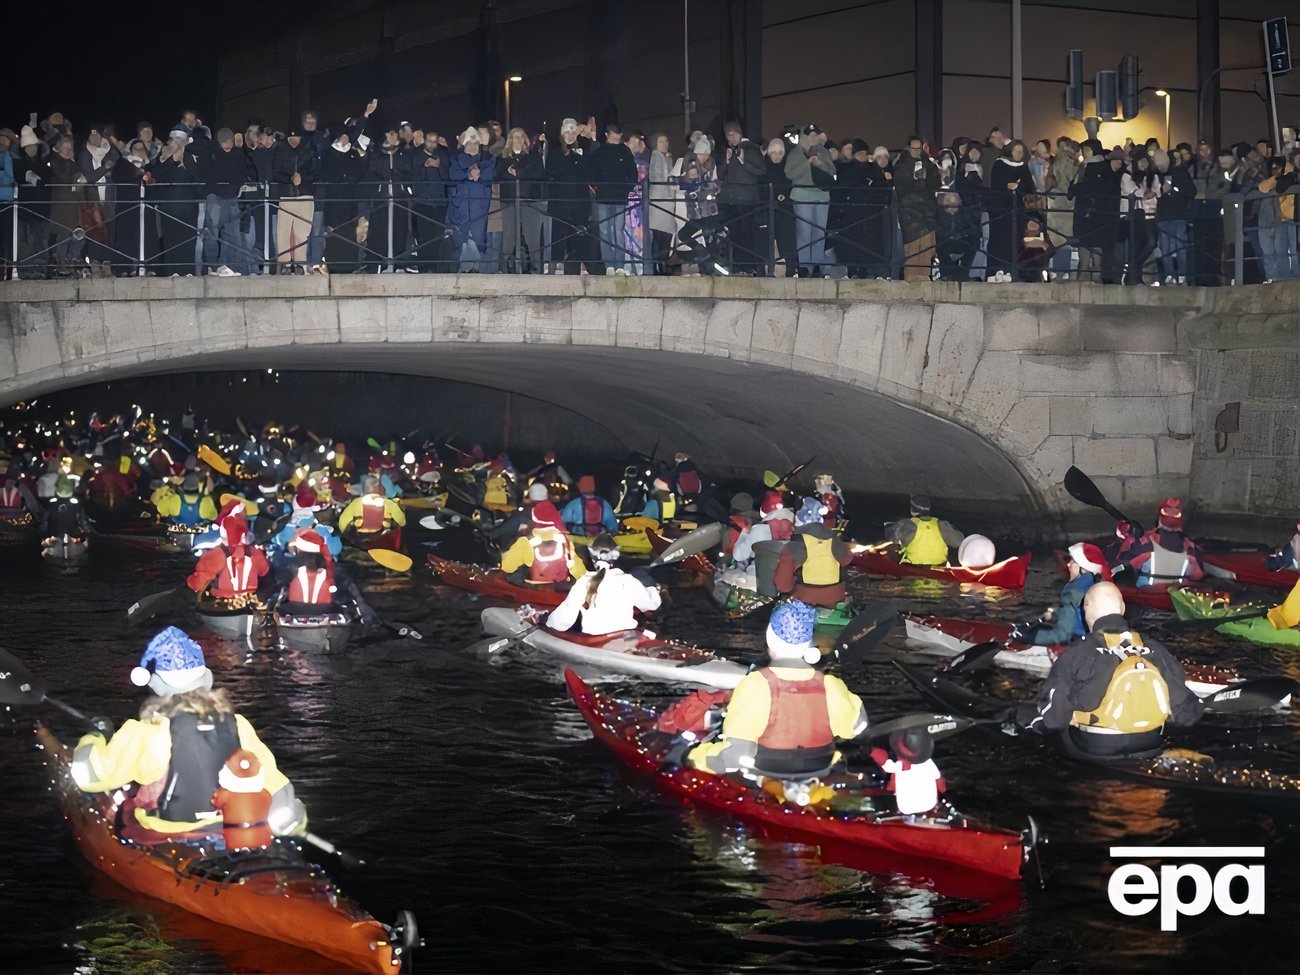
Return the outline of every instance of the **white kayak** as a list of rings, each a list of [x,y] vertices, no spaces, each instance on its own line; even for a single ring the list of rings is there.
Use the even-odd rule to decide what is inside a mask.
[[[992,640],[1003,641],[1010,634],[1011,624],[999,621],[976,621],[950,618],[909,615],[905,617],[907,639],[928,652],[947,657],[952,657],[977,644]],[[1056,658],[1064,649],[1064,645],[1046,646],[1013,642],[993,656],[993,662],[999,666],[1023,670],[1045,676]],[[1201,698],[1243,680],[1234,670],[1182,660],[1188,688]],[[1280,706],[1290,706],[1289,695]]]
[[[560,633],[539,627],[522,639],[522,644],[570,662],[600,669],[610,673],[626,674],[657,680],[692,683],[722,689],[732,689],[748,671],[748,667],[719,657],[708,651],[661,639],[646,630],[633,630],[600,637],[592,637],[574,633]],[[532,626],[512,608],[496,607],[485,609],[481,615],[482,625],[487,634],[498,637],[520,637]]]

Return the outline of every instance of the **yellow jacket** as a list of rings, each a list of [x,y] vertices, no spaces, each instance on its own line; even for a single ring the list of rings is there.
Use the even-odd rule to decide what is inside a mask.
[[[73,766],[74,779],[84,791],[94,793],[109,792],[133,784],[146,785],[156,782],[168,774],[171,758],[171,735],[169,718],[159,716],[148,720],[129,720],[106,742],[101,734],[93,733],[83,736],[77,744]],[[278,769],[274,756],[257,735],[250,722],[236,713],[235,720],[241,747],[255,754],[261,764],[266,790],[274,794],[290,782]],[[159,832],[185,832],[205,823],[220,822],[220,815],[185,823],[175,823],[150,814],[147,810],[136,809],[136,817],[141,826]]]
[[[170,490],[154,502],[156,510],[159,516],[165,518],[176,518],[180,513],[183,500],[182,493]],[[210,495],[202,495],[199,505],[198,517],[202,521],[215,521],[219,512]]]
[[[353,499],[341,512],[338,523],[340,531],[354,524],[359,527],[363,516],[362,508],[366,495]],[[391,499],[384,498],[384,519],[397,526],[403,526],[406,522],[406,517],[404,511],[398,503]]]
[[[519,536],[511,546],[502,553],[501,568],[504,573],[509,574],[521,569],[531,568],[535,553],[531,541],[531,534]],[[580,558],[574,557],[569,560],[569,573],[571,578],[576,580],[582,577],[587,571],[586,566]]]

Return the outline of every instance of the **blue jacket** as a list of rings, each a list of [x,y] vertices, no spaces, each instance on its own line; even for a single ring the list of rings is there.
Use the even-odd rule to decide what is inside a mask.
[[[301,518],[291,521],[279,532],[272,538],[272,546],[279,552],[285,552],[288,544],[297,532],[305,528],[310,528],[320,534],[324,540],[331,556],[337,559],[342,551],[342,541],[335,533],[333,528],[323,525],[316,521],[314,514],[309,514]]]
[[[15,182],[13,168],[13,158],[9,152],[0,153],[0,200],[11,201],[15,199]]]
[[[1057,609],[1054,623],[1037,626],[1033,634],[1033,642],[1046,645],[1058,643],[1068,643],[1077,638],[1086,636],[1088,632],[1083,616],[1082,606],[1083,598],[1097,579],[1090,573],[1082,571],[1077,578],[1069,581],[1062,588],[1060,595],[1060,605]]]
[[[470,156],[462,150],[453,155],[449,176],[449,201],[447,224],[454,226],[470,224],[486,219],[491,205],[491,188],[495,175],[496,159],[481,148],[477,156]],[[479,167],[479,179],[475,181],[469,179],[469,171],[476,163]]]
[[[447,198],[447,183],[452,165],[450,154],[440,146],[433,155],[428,153],[422,147],[412,154],[410,179],[413,198],[423,202],[444,202]],[[441,161],[438,166],[425,166],[426,160],[436,156]]]
[[[600,522],[602,529],[612,534],[618,531],[618,523],[611,506],[607,501],[593,494],[582,494],[567,503],[561,512],[561,518],[570,529],[580,534],[586,534],[586,517],[584,513],[584,505],[587,500],[591,499],[599,502],[601,506]]]

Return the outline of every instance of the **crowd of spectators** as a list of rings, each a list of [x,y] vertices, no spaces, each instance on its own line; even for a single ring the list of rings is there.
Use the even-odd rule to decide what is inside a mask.
[[[496,120],[448,133],[403,120],[374,125],[375,101],[359,115],[327,128],[312,110],[285,132],[254,122],[241,131],[211,126],[191,110],[163,133],[144,121],[123,141],[110,124],[79,131],[60,113],[0,133],[0,252],[5,276],[413,272],[664,274],[686,273],[1005,281],[1094,280],[1105,283],[1216,285],[1231,278],[1234,261],[1245,266],[1242,284],[1300,278],[1296,197],[1300,163],[1295,126],[1284,129],[1281,147],[1266,139],[1221,150],[1207,143],[1105,145],[1063,137],[1027,145],[994,127],[984,139],[959,138],[939,148],[914,135],[896,150],[858,138],[837,142],[817,125],[791,126],[770,140],[752,139],[730,121],[716,135],[694,130],[679,147],[668,135],[567,118],[552,132],[505,131]]]

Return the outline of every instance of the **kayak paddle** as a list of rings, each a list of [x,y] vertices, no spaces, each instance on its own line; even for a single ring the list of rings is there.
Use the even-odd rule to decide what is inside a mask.
[[[788,481],[801,472],[814,461],[816,457],[810,457],[807,461],[798,465],[779,478],[773,471],[765,470],[763,474],[763,482],[766,488],[788,490]]]
[[[28,670],[22,662],[6,651],[0,649],[0,703],[7,705],[30,705],[49,704],[76,718],[89,726],[93,726],[92,719],[82,712],[48,695],[46,682]]]
[[[257,502],[251,501],[233,493],[227,493],[220,496],[220,504],[223,508],[232,501],[238,501],[243,505],[246,515],[251,516],[255,516],[259,513],[260,507]]]
[[[1277,706],[1297,689],[1296,682],[1287,677],[1275,676],[1237,682],[1202,699],[1208,710],[1217,713],[1247,713],[1267,710]]]
[[[402,573],[409,572],[413,565],[413,560],[403,553],[385,549],[370,549],[365,551],[375,563],[391,571]]]
[[[347,853],[328,841],[309,831],[302,834],[302,839],[326,853],[336,856],[344,867],[354,869],[366,866],[366,862],[358,857]]]
[[[1071,466],[1064,476],[1063,485],[1068,493],[1083,504],[1101,509],[1107,513],[1118,522],[1129,522],[1136,537],[1145,533],[1142,525],[1119,510],[1110,503],[1091,479],[1075,466]]]
[[[850,662],[865,658],[884,638],[897,618],[897,608],[891,600],[872,605],[863,609],[844,627],[832,648],[834,655],[842,662]]]
[[[189,591],[187,585],[183,584],[145,597],[129,606],[126,612],[128,622],[137,624],[147,622],[169,607],[181,593]]]
[[[230,463],[212,448],[205,444],[198,446],[197,457],[211,468],[224,476],[231,476],[232,472]]]
[[[905,715],[877,724],[869,725],[864,734],[865,738],[872,739],[885,738],[896,732],[923,728],[936,741],[959,733],[981,724],[993,723],[989,719],[983,720],[952,714],[939,714],[918,713]]]
[[[998,653],[1002,651],[1005,646],[1002,642],[994,640],[970,646],[957,654],[944,666],[940,668],[940,672],[975,672],[989,667]]]

